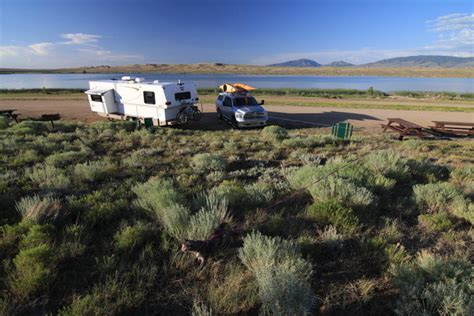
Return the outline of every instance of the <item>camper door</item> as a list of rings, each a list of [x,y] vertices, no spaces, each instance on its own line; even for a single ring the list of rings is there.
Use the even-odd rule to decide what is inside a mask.
[[[96,90],[92,89],[85,92],[88,94],[89,102],[90,102],[91,110],[94,112],[104,113],[108,114],[117,112],[117,106],[114,99],[113,89],[103,90]]]

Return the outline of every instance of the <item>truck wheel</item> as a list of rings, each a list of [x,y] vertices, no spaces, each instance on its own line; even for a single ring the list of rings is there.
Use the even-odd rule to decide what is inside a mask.
[[[232,117],[231,121],[231,125],[235,128],[238,129],[239,127],[238,128],[238,123],[235,118],[236,117]]]

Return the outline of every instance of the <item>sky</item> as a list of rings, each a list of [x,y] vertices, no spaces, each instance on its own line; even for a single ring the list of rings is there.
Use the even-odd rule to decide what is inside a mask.
[[[338,60],[359,64],[395,57],[415,55],[447,55],[465,57],[474,57],[474,0],[352,0],[235,0],[231,1],[215,0],[95,0],[0,0],[0,67],[19,68],[55,68],[100,65],[118,65],[148,63],[211,63],[250,64],[263,65],[300,58],[309,58],[323,64]]]

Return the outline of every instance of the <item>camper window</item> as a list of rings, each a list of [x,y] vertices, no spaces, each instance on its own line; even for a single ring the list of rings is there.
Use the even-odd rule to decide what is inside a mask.
[[[189,92],[182,92],[178,93],[175,93],[175,100],[178,101],[182,100],[191,99],[191,93]]]
[[[91,97],[91,101],[98,102],[102,102],[102,98],[101,95],[97,95],[91,94],[90,97]]]
[[[150,91],[144,91],[144,103],[147,104],[155,104],[155,93]]]

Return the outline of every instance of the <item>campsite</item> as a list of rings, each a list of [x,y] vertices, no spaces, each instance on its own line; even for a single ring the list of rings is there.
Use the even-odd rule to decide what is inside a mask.
[[[65,315],[103,314],[212,313],[223,314],[256,313],[260,310],[275,311],[274,299],[284,304],[286,312],[331,314],[346,313],[380,314],[388,308],[395,311],[420,310],[419,300],[430,290],[430,298],[422,304],[449,305],[453,312],[465,311],[469,297],[473,213],[472,202],[474,142],[464,138],[436,139],[409,138],[403,141],[382,132],[381,123],[395,114],[425,125],[432,120],[464,120],[472,114],[470,106],[459,101],[442,101],[447,112],[429,110],[430,100],[403,99],[406,110],[389,109],[395,103],[389,99],[326,99],[333,107],[265,105],[270,117],[281,117],[262,129],[235,129],[216,118],[215,107],[207,102],[213,94],[199,94],[204,103],[202,120],[177,127],[139,127],[136,122],[109,121],[91,111],[85,93],[2,92],[0,108],[13,107],[21,114],[19,124],[11,121],[0,130],[2,210],[0,252],[6,264],[1,272],[4,289],[1,304],[2,314],[27,313],[40,310]],[[226,223],[226,239],[207,259],[203,266],[197,265],[193,255],[179,250],[184,239],[206,239],[221,221]],[[349,120],[356,127],[350,140],[331,137],[330,124]],[[61,113],[53,128],[50,123],[34,120],[43,113]],[[344,106],[355,102],[378,103],[381,109],[357,109]],[[269,277],[261,267],[269,264],[279,268]],[[420,298],[400,297],[408,287]],[[415,102],[428,103],[426,112],[412,107]],[[267,104],[287,98],[266,95]],[[432,285],[412,287],[428,277]],[[450,111],[450,106],[462,107],[466,112]],[[451,305],[447,299],[455,300],[460,305]]]
[[[237,1],[151,0],[1,0],[0,11],[0,316],[219,316],[223,315],[268,316],[474,316],[474,18],[472,0],[241,0]]]

